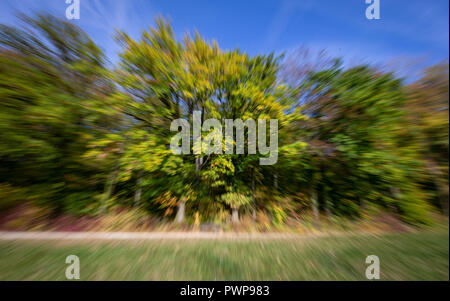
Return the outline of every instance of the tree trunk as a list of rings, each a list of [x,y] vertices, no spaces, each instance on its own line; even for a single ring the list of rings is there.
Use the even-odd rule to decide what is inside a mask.
[[[276,191],[278,191],[278,172],[279,171],[275,170],[274,175],[274,186]]]
[[[395,187],[390,187],[391,193],[394,198],[397,199],[401,197],[401,190],[399,188]],[[393,213],[398,214],[398,211],[396,206],[391,203],[388,205],[389,209],[391,209]]]
[[[182,223],[184,221],[185,215],[185,201],[181,201],[178,206],[178,209],[176,217],[176,223]]]
[[[114,190],[117,176],[117,172],[115,171],[113,172],[112,172],[108,178],[107,183],[106,181],[105,186],[104,195],[101,202],[101,211],[104,213],[106,210],[106,203],[107,201],[111,196]]]
[[[199,171],[200,170],[203,163],[203,157],[199,157],[195,159],[196,167],[196,171]]]
[[[327,216],[327,218],[330,222],[332,215],[331,209],[332,207],[332,201],[330,200],[327,188],[327,186],[325,186],[323,190],[323,194],[325,207],[325,212]]]
[[[365,201],[364,202],[363,198],[358,195],[355,197],[357,197],[357,201],[359,205],[360,209],[360,211],[365,211],[367,209],[367,205]]]
[[[236,224],[239,223],[239,212],[238,208],[232,208],[232,222]]]
[[[142,191],[142,177],[143,171],[141,170],[140,169],[136,185],[136,189],[137,188],[135,193],[134,204],[135,208],[138,208],[140,204],[141,195]]]
[[[325,212],[327,216],[328,220],[331,220],[332,214],[328,204],[327,205],[325,209]]]
[[[319,223],[320,219],[319,214],[319,206],[317,196],[317,192],[314,190],[313,190],[311,198],[313,213],[315,222],[318,223]]]
[[[256,206],[255,189],[255,173],[253,169],[252,176],[252,203],[253,207],[252,216],[253,220],[256,220]]]
[[[430,159],[426,161],[426,167],[428,171],[428,172],[431,176],[433,182],[438,191],[438,197],[441,207],[442,212],[446,215],[448,216],[449,212],[449,202],[448,187],[446,181],[444,180],[444,176],[440,171],[439,166],[431,159]]]

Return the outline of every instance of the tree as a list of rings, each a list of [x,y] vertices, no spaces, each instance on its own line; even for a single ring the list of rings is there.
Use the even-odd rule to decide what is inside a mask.
[[[214,41],[207,41],[197,33],[177,39],[170,25],[161,18],[156,18],[156,26],[145,31],[137,41],[123,32],[118,32],[117,39],[122,46],[119,64],[109,70],[102,52],[83,31],[71,23],[49,16],[23,17],[24,29],[1,25],[0,30],[0,168],[0,187],[14,203],[25,195],[53,209],[55,217],[58,213],[94,214],[118,207],[138,208],[158,217],[170,217],[180,224],[195,216],[196,221],[225,221],[231,215],[233,223],[239,221],[239,212],[251,211],[255,220],[257,210],[269,212],[275,225],[283,223],[289,213],[294,216],[304,209],[311,210],[317,223],[321,212],[331,218],[335,215],[357,218],[373,205],[384,207],[409,223],[427,223],[431,203],[448,213],[448,62],[425,70],[424,76],[413,84],[407,85],[393,74],[367,65],[344,67],[339,59],[329,58],[322,52],[314,59],[305,49],[284,60],[272,54],[252,56],[237,49],[224,50]],[[235,135],[231,138],[212,128],[203,128],[198,136],[189,141],[189,154],[174,154],[170,149],[173,135],[172,121],[182,119],[192,128],[195,114],[201,123],[214,117],[224,130],[231,119],[234,127],[243,126],[244,137]],[[260,160],[267,156],[249,151],[256,145],[250,145],[252,121],[277,119],[277,164],[260,166]],[[220,154],[210,152],[213,140],[222,151],[231,146],[234,151]],[[242,154],[235,154],[240,141],[247,145]],[[266,137],[273,130],[266,126]]]
[[[408,97],[404,105],[408,122],[409,135],[417,146],[424,162],[427,177],[434,187],[432,189],[435,195],[441,210],[448,215],[448,206],[449,192],[448,179],[449,133],[449,67],[448,62],[443,62],[434,66],[425,69],[422,78],[408,86]]]
[[[233,192],[229,192],[224,194],[221,197],[224,202],[232,208],[232,219],[233,223],[238,223],[239,221],[239,208],[244,205],[248,204],[250,202],[250,198],[244,194],[243,193]]]
[[[112,108],[114,87],[110,79],[110,74],[105,65],[105,59],[101,51],[85,33],[73,24],[49,15],[38,15],[34,18],[23,16],[24,29],[0,25],[0,96],[2,100],[0,107],[0,121],[2,145],[0,151],[2,182],[8,182],[13,185],[32,188],[28,194],[33,195],[42,202],[54,208],[55,215],[65,210],[79,212],[88,209],[97,188],[96,174],[82,158],[87,145],[100,133],[111,131],[121,123],[118,112]]]
[[[426,200],[420,186],[420,175],[414,173],[414,169],[419,167],[418,154],[412,147],[403,143],[401,133],[404,121],[402,107],[405,98],[405,94],[400,81],[394,78],[392,74],[379,72],[367,66],[358,66],[345,70],[337,64],[333,68],[310,73],[302,88],[307,90],[309,99],[304,110],[311,117],[306,125],[311,134],[308,139],[309,144],[314,147],[317,160],[314,168],[318,176],[318,189],[319,199],[323,208],[328,211],[355,210],[357,205],[362,205],[367,202],[379,202],[398,211],[404,219],[410,222],[426,222],[428,210]]]

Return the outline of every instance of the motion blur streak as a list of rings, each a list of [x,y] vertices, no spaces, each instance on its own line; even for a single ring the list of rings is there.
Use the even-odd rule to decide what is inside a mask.
[[[315,59],[299,50],[285,57],[248,54],[237,49],[223,50],[216,41],[208,42],[198,33],[177,39],[171,26],[162,18],[156,19],[156,26],[145,31],[136,39],[119,30],[115,37],[122,48],[119,63],[113,66],[94,41],[74,23],[51,15],[21,16],[20,26],[0,25],[0,227],[1,231],[125,232],[121,234],[100,234],[106,237],[141,236],[130,232],[148,231],[157,232],[174,231],[182,237],[186,231],[203,231],[214,237],[238,237],[223,232],[272,232],[295,233],[294,237],[279,243],[267,240],[202,242],[153,241],[143,243],[90,245],[80,242],[51,248],[49,243],[31,245],[17,241],[18,237],[4,232],[0,246],[0,279],[59,279],[62,275],[48,269],[62,263],[56,259],[75,252],[89,270],[80,272],[88,279],[157,279],[349,280],[364,277],[364,259],[375,251],[382,263],[381,279],[448,279],[449,66],[447,61],[425,68],[421,77],[409,83],[398,77],[389,69],[368,64],[347,66],[341,59],[322,55]],[[176,134],[169,129],[173,120],[184,119],[192,126],[193,111],[201,112],[202,121],[213,117],[224,124],[225,119],[278,120],[278,162],[273,165],[259,165],[262,154],[208,154],[195,150],[191,142],[187,154],[175,155],[170,149],[170,140]],[[15,267],[21,258],[26,260],[37,274]],[[335,234],[354,231],[354,237],[319,237],[321,233]],[[97,233],[66,234],[79,239]],[[395,261],[399,254],[406,256],[404,261]],[[309,237],[306,244],[296,236]],[[151,257],[148,266],[138,265]],[[430,228],[439,231],[416,233]],[[200,135],[205,138],[210,132],[203,130]],[[226,144],[221,135],[218,143]],[[105,252],[97,254],[97,247]]]

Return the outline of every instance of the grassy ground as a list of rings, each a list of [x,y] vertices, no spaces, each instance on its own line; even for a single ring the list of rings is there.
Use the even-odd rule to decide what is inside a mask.
[[[378,236],[368,235],[359,235],[289,239],[233,240],[177,240],[143,241],[86,242],[4,241],[0,242],[0,280],[65,280],[65,257],[73,253],[80,258],[81,280],[365,280],[365,258],[369,255],[377,255],[380,260],[381,280],[449,280],[449,232],[422,232],[424,233],[390,234]]]

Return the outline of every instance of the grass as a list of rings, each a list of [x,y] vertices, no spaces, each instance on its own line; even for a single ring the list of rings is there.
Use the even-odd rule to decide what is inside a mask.
[[[365,258],[369,255],[377,255],[380,260],[380,280],[449,280],[449,236],[448,232],[428,232],[401,234],[369,235],[354,235],[292,239],[226,240],[176,240],[101,242],[66,241],[60,242],[0,241],[0,280],[65,280],[66,256],[73,254],[80,258],[81,280],[324,280],[365,280]]]

